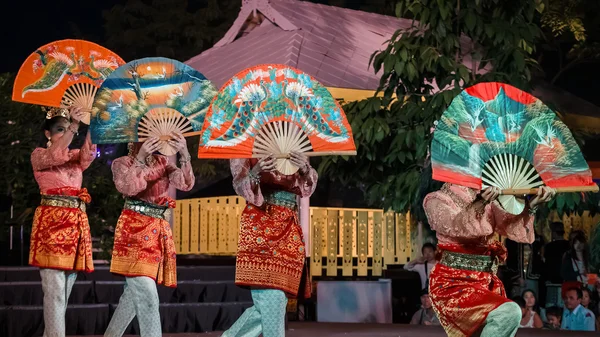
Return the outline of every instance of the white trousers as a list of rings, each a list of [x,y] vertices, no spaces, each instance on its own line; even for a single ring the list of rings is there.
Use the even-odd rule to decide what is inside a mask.
[[[77,273],[72,271],[66,271],[51,269],[40,269],[40,274],[42,282],[42,287],[44,296],[43,301],[43,314],[45,327],[43,337],[66,337],[65,317],[68,300],[73,286],[77,277]]]
[[[126,282],[122,296],[120,298],[118,306],[113,315],[104,336],[107,337],[121,337],[133,319],[136,315],[139,324],[141,337],[162,337],[162,331],[159,310],[159,299],[155,281],[148,277],[143,276],[139,277],[126,277]]]

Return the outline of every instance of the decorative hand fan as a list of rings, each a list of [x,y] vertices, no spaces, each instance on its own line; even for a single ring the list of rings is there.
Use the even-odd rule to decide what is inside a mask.
[[[356,150],[351,129],[342,109],[326,88],[308,75],[296,69],[283,65],[260,65],[240,72],[225,84],[213,101],[207,113],[199,148],[199,158],[258,158],[274,154],[277,158],[277,171],[287,175],[295,173],[298,169],[288,160],[290,152],[302,152],[310,156],[339,155],[356,155]]]
[[[98,88],[111,72],[124,63],[119,56],[107,49],[94,43],[82,40],[62,40],[53,42],[41,47],[27,58],[19,70],[14,85],[12,99],[16,101],[33,104],[63,108],[73,106],[80,107],[86,111],[91,111],[93,99]],[[89,117],[81,121],[89,125]]]
[[[554,188],[559,192],[598,192],[598,187],[592,180],[591,172],[567,126],[558,119],[555,113],[538,99],[529,94],[507,84],[492,82],[478,84],[466,89],[457,96],[442,116],[435,129],[431,149],[431,156],[434,179],[480,190],[489,186],[493,186],[503,189],[499,201],[508,212],[519,215],[524,209],[524,200],[514,196],[537,193],[537,187],[544,185]]]
[[[217,90],[201,73],[178,61],[166,58],[145,58],[130,62],[114,71],[101,86],[94,100],[90,127],[92,140],[94,144],[141,142],[152,136],[161,138],[161,153],[167,155],[175,154],[175,150],[167,143],[172,132],[180,132],[187,136],[194,130],[200,130],[204,122],[204,116]]]

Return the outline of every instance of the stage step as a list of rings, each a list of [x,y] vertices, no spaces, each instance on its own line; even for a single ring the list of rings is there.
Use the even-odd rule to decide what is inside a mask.
[[[192,280],[209,281],[230,281],[235,279],[235,265],[230,266],[177,266],[177,273],[178,281]],[[31,267],[0,267],[0,282],[22,282],[41,281],[39,273],[39,268]],[[110,273],[108,266],[96,266],[94,272],[88,274],[80,272],[78,276],[78,280],[83,281],[123,281],[123,277]]]
[[[177,288],[170,288],[158,285],[159,298],[161,303],[179,303],[242,302],[251,301],[250,291],[235,286],[234,281],[207,281],[185,280],[178,282]],[[74,284],[68,304],[94,304],[98,303],[111,304],[117,304],[124,288],[125,281],[78,281]],[[18,305],[43,305],[43,295],[41,282],[0,282],[0,304],[5,306]]]
[[[246,308],[252,306],[252,302],[238,302],[234,303],[172,303],[160,305],[160,314],[163,333],[198,332],[222,331],[230,327]],[[69,305],[66,314],[66,327],[67,335],[103,335],[117,305],[99,304],[90,304],[86,305]],[[41,336],[43,332],[43,311],[41,306],[0,306],[0,336]],[[128,328],[126,334],[139,335],[139,327],[135,318],[133,322]]]

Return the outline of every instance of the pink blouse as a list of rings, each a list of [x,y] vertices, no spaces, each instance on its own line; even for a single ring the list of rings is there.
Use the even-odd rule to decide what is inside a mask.
[[[163,198],[168,196],[168,191],[171,183],[175,188],[184,191],[190,191],[193,187],[195,182],[195,178],[190,161],[184,164],[179,168],[173,164],[168,162],[167,157],[160,155],[154,155],[155,161],[151,166],[142,165],[130,156],[121,157],[113,161],[112,168],[114,182],[117,190],[125,196],[151,203],[156,204]]]
[[[231,170],[233,177],[233,186],[236,193],[244,198],[247,202],[256,206],[262,206],[264,202],[264,197],[261,189],[261,185],[255,183],[250,179],[249,172],[253,166],[251,159],[232,159],[230,162]],[[300,197],[307,197],[312,195],[316,188],[318,177],[319,176],[312,166],[310,172],[305,175],[300,174],[296,174],[294,179],[292,179],[292,186],[286,186],[286,189],[296,191]],[[273,175],[284,177],[284,176],[277,172]]]
[[[514,215],[505,211],[497,201],[488,204],[482,209],[475,207],[473,203],[477,196],[477,191],[469,188],[456,185],[446,184],[441,190],[428,194],[424,200],[424,207],[431,226],[436,232],[439,243],[444,244],[487,244],[493,242],[493,234],[497,233],[517,242],[530,243],[534,241],[534,216],[530,215],[527,209],[519,215]]]
[[[83,173],[91,164],[96,156],[96,145],[92,144],[87,137],[85,142],[81,149],[70,150],[67,148],[58,148],[55,144],[47,148],[36,148],[32,153],[31,158],[31,162],[34,172],[34,176],[40,188],[41,193],[45,193],[51,189],[70,187],[80,189],[82,184]]]

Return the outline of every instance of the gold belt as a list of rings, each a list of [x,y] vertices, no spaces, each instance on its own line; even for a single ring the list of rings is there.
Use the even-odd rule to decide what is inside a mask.
[[[498,269],[499,261],[498,257],[493,257],[486,255],[480,255],[460,253],[447,251],[443,251],[440,263],[451,268],[474,271],[491,273],[496,274]]]
[[[127,199],[125,202],[124,209],[127,209],[143,215],[164,220],[170,215],[170,210],[168,207],[160,206],[153,204],[145,202],[139,200]]]
[[[40,205],[45,206],[57,207],[70,208],[78,208],[84,212],[86,211],[86,204],[81,200],[77,197],[64,196],[50,195],[43,195],[41,201]]]

